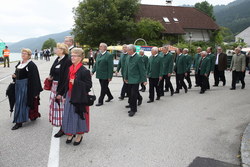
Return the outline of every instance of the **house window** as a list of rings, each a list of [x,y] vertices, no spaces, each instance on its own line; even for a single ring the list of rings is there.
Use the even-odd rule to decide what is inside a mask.
[[[179,21],[177,18],[173,18],[174,21],[177,22]]]
[[[169,23],[170,23],[169,19],[167,17],[163,17],[164,22]]]

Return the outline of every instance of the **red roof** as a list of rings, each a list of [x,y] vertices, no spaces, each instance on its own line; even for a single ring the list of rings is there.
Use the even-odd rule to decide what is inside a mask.
[[[184,7],[170,6],[148,5],[141,4],[140,7],[139,12],[136,17],[137,21],[143,18],[149,18],[160,21],[163,25],[164,25],[165,29],[164,33],[171,34],[185,34],[184,28],[185,29],[196,29],[211,30],[215,30],[219,29],[219,27],[212,18],[209,17],[209,16],[195,8],[191,7]],[[169,22],[167,23],[163,20],[163,16],[164,17],[168,18]],[[174,21],[174,19],[175,18],[178,20]]]

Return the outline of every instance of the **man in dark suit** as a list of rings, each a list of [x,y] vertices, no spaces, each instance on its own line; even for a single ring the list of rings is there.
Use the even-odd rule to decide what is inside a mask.
[[[163,65],[162,61],[163,57],[158,54],[158,49],[157,47],[153,47],[151,51],[152,54],[149,59],[147,71],[147,75],[149,79],[149,101],[146,103],[150,103],[154,101],[155,91],[156,88],[157,97],[156,100],[160,100],[161,93],[163,93],[160,90],[160,81],[162,80],[163,74],[162,70]]]
[[[123,85],[121,91],[121,93],[119,99],[122,100],[125,98],[125,94],[127,94],[127,88],[128,90],[127,85],[128,87],[127,83],[124,82],[124,77],[125,67],[125,63],[128,55],[127,50],[127,45],[125,44],[122,46],[123,52],[120,57],[116,72],[116,76],[118,74],[121,69],[121,73],[123,80]]]
[[[196,72],[199,76],[199,83],[200,81],[199,85],[201,86],[200,94],[204,94],[208,87],[208,73],[210,72],[211,66],[211,62],[209,57],[207,57],[207,52],[203,51],[201,52],[201,56],[198,62],[198,67],[196,68]]]
[[[184,78],[187,74],[187,65],[186,58],[182,53],[182,49],[180,48],[178,48],[176,52],[177,56],[176,54],[176,61],[174,70],[176,74],[176,89],[175,93],[179,93],[179,89],[181,89],[183,87],[185,89],[185,93],[187,93],[188,90],[186,85],[184,81]]]
[[[174,92],[174,91],[170,78],[171,80],[171,76],[173,72],[173,62],[174,64],[173,59],[174,61],[173,54],[170,52],[169,51],[168,46],[163,46],[162,49],[162,54],[163,52],[162,58],[163,56],[162,60],[163,66],[162,73],[163,71],[163,78],[160,82],[160,85],[161,95],[165,96],[164,95],[164,79],[166,83],[166,85],[169,89],[170,87],[171,92],[171,96],[173,96]]]
[[[129,100],[129,105],[131,109],[130,108],[129,115],[130,117],[134,116],[137,111],[137,102],[139,95],[140,97],[139,88],[139,83],[143,83],[142,82],[146,85],[146,72],[145,67],[143,63],[142,57],[137,54],[136,51],[136,47],[133,45],[128,45],[127,51],[129,56],[127,57],[125,65],[124,81],[128,84]]]
[[[74,42],[74,38],[71,36],[67,36],[64,38],[64,42],[68,47],[69,53],[69,57],[71,57],[71,51],[74,47],[75,49]]]
[[[113,74],[113,57],[107,50],[107,44],[103,43],[100,43],[99,49],[100,53],[97,56],[97,57],[96,61],[92,70],[92,74],[94,74],[96,71],[96,78],[98,78],[100,83],[101,89],[100,98],[99,96],[98,104],[96,104],[96,106],[100,106],[103,105],[103,101],[106,94],[108,97],[108,99],[104,102],[110,102],[113,98],[113,97],[108,86],[110,81],[112,80]]]
[[[94,52],[92,48],[90,48],[88,55],[88,60],[89,58],[88,65],[89,63],[89,68],[90,70],[91,65],[93,69],[94,59]]]
[[[225,75],[225,71],[227,68],[227,54],[223,53],[223,51],[221,47],[217,47],[217,52],[215,60],[214,71],[214,80],[215,82],[213,86],[215,87],[219,85],[219,84],[220,79],[223,83],[223,86],[225,86],[226,82]]]

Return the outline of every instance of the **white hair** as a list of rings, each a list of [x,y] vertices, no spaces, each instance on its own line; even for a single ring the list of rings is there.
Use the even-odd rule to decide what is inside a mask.
[[[100,46],[104,46],[105,49],[107,49],[107,44],[105,43],[100,43]]]
[[[184,48],[183,51],[188,51],[186,52],[190,51],[186,48]]]
[[[206,51],[202,51],[201,54],[203,54],[207,55],[207,52]]]
[[[150,50],[158,52],[158,48],[156,47],[154,47]]]
[[[136,48],[135,45],[131,44],[130,44],[126,47],[128,47],[128,50],[134,50],[132,51],[136,52]]]

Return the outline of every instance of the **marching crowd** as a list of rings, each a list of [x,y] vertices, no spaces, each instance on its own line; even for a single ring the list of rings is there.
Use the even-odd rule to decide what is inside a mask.
[[[212,52],[212,48],[208,47],[205,52],[198,46],[197,53],[193,59],[188,53],[188,49],[177,48],[176,55],[169,51],[168,45],[162,47],[160,52],[158,47],[153,47],[151,53],[151,57],[145,56],[143,49],[137,54],[135,45],[123,45],[123,52],[120,58],[116,71],[116,75],[120,72],[122,76],[123,83],[119,99],[122,100],[128,96],[128,105],[124,106],[129,109],[128,116],[133,117],[137,111],[137,106],[141,105],[143,99],[139,92],[145,92],[147,83],[149,81],[149,99],[146,103],[151,103],[163,97],[165,92],[170,92],[171,96],[178,93],[183,89],[186,94],[192,87],[192,83],[190,77],[192,64],[195,72],[195,87],[200,87],[200,93],[203,94],[210,89],[209,77],[214,73],[214,87],[218,86],[220,81],[226,86],[226,80],[224,72],[227,68],[227,55],[223,52],[221,47],[218,47],[215,56]],[[74,39],[70,36],[66,36],[64,43],[58,43],[55,52],[57,56],[50,70],[49,76],[46,79],[46,89],[51,91],[50,97],[49,114],[49,122],[54,126],[61,127],[59,131],[54,137],[60,137],[67,134],[66,143],[70,144],[75,137],[73,145],[80,145],[84,133],[88,133],[89,129],[89,93],[92,87],[92,82],[91,75],[96,74],[96,78],[99,79],[101,90],[96,106],[102,106],[106,95],[109,97],[105,102],[109,102],[114,98],[109,88],[114,72],[113,55],[107,51],[107,44],[100,43],[98,54],[95,57],[95,62],[91,72],[83,66],[84,51],[80,48],[74,47]],[[12,130],[19,129],[23,124],[29,120],[35,121],[40,115],[38,109],[40,92],[43,90],[37,66],[32,62],[31,57],[32,53],[30,49],[22,49],[22,60],[16,66],[16,70],[12,77],[15,81],[15,104],[14,121],[15,125]],[[246,59],[245,55],[241,54],[241,48],[236,48],[229,68],[232,72],[232,79],[231,90],[235,90],[237,80],[241,81],[243,90],[245,88],[245,84],[244,80],[246,68]],[[175,91],[171,80],[172,75],[175,74],[176,84]],[[88,54],[94,63],[93,51]],[[187,81],[188,85],[186,85],[185,80]]]

